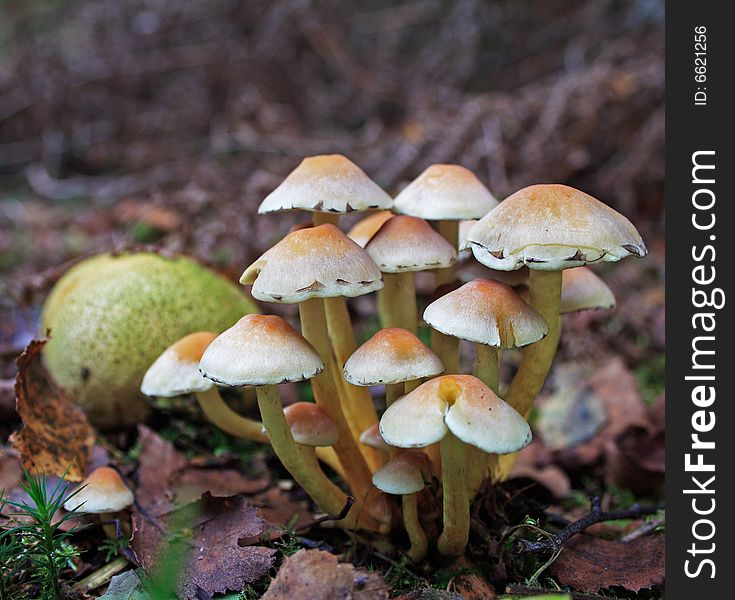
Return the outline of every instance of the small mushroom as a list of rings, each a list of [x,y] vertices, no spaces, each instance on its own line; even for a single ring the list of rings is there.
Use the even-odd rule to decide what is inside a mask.
[[[526,265],[529,269],[529,300],[549,324],[549,333],[543,341],[524,350],[522,363],[507,393],[506,399],[523,414],[528,414],[548,372],[558,344],[560,322],[559,318],[563,270],[594,263],[616,261],[628,256],[645,256],[647,250],[637,230],[623,215],[584,192],[564,185],[545,184],[526,187],[510,196],[484,217],[470,230],[467,240],[477,260],[492,269],[514,270]]]
[[[615,307],[616,301],[612,291],[603,280],[587,267],[579,267],[563,271],[562,280],[562,287],[560,305],[560,314],[596,309],[611,309]]]
[[[367,386],[386,385],[386,405],[390,406],[396,399],[416,386],[411,384],[427,377],[432,377],[444,372],[444,368],[438,356],[414,334],[402,328],[388,328],[381,330],[358,348],[345,364],[344,376],[347,381],[356,386]],[[407,384],[411,389],[406,389]]]
[[[210,332],[197,332],[184,337],[165,350],[149,368],[143,379],[141,390],[146,396],[173,397],[191,393],[195,396],[203,412],[218,428],[234,436],[262,443],[268,443],[268,437],[262,433],[262,424],[255,420],[243,417],[231,409],[223,400],[215,384],[209,379],[203,377],[199,371],[199,362],[206,349],[218,335]]]
[[[403,448],[424,447],[439,442],[441,454],[444,528],[438,543],[440,553],[447,555],[459,555],[465,550],[469,534],[469,509],[470,501],[467,482],[468,465],[465,444],[474,446],[487,453],[503,454],[518,451],[531,441],[531,429],[522,416],[478,379],[470,375],[444,375],[426,382],[390,406],[383,415],[380,422],[381,435],[389,445]]]
[[[385,210],[372,213],[355,223],[351,229],[347,233],[348,237],[354,241],[360,246],[364,248],[367,244],[387,220],[395,215],[389,210]]]
[[[459,222],[464,220],[481,219],[498,204],[497,200],[470,170],[459,165],[445,164],[435,164],[430,166],[398,194],[393,205],[393,212],[419,217],[428,221],[438,221],[438,230],[455,249],[459,247]],[[436,287],[452,282],[454,278],[454,270],[450,268],[437,271]]]
[[[369,394],[352,393],[342,380],[334,358],[328,332],[324,299],[340,296],[355,297],[383,288],[380,271],[364,250],[332,224],[323,225],[293,232],[276,244],[245,270],[240,280],[245,285],[252,284],[252,294],[258,300],[299,305],[302,334],[315,348],[326,365],[324,373],[311,381],[315,399],[337,426],[340,433],[335,449],[343,465],[350,465],[348,472],[349,483],[357,496],[364,496],[370,488],[370,469],[356,441],[359,432],[377,422],[377,414]],[[375,466],[379,461],[379,456],[375,454]]]
[[[423,317],[430,326],[446,335],[475,343],[476,352],[474,374],[498,395],[499,391],[498,371],[499,350],[506,348],[519,348],[538,342],[547,334],[548,327],[542,316],[530,306],[510,287],[497,281],[478,279],[468,283],[436,300],[426,308]]]
[[[113,467],[103,466],[95,469],[80,485],[78,489],[64,504],[64,509],[68,511],[75,510],[80,513],[97,514],[103,524],[103,529],[108,538],[113,539],[118,538],[115,528],[109,525],[109,521],[115,520],[115,515],[132,505],[134,501],[134,495]]]
[[[474,343],[476,352],[473,373],[495,393],[499,395],[499,350],[524,347],[537,342],[547,334],[548,327],[542,316],[530,306],[510,287],[497,281],[475,280],[440,298],[428,306],[424,313],[424,320],[434,328],[458,341],[463,339]],[[479,449],[469,447],[468,484],[471,498],[480,487],[488,471],[496,472],[498,458],[494,455],[488,456]]]
[[[447,269],[457,262],[457,250],[439,234],[423,219],[399,214],[387,220],[364,248],[382,272],[385,285],[378,293],[377,299],[379,319],[383,327],[401,327],[415,334],[418,326],[414,274],[419,271]]]
[[[297,482],[322,510],[330,514],[338,514],[344,505],[345,494],[327,478],[313,457],[313,449],[295,442],[281,404],[278,384],[303,381],[323,373],[324,364],[315,349],[282,318],[270,315],[247,315],[215,339],[204,352],[200,364],[200,371],[206,377],[218,383],[231,386],[255,385],[262,421],[276,455]],[[349,514],[343,523],[348,528],[358,525]],[[364,527],[371,528],[371,523],[365,523]]]
[[[428,547],[428,542],[419,520],[417,508],[417,495],[425,486],[425,480],[431,479],[430,465],[426,455],[404,451],[399,453],[389,462],[373,474],[373,484],[380,490],[389,494],[400,495],[402,500],[402,510],[404,526],[409,537],[410,545],[408,556],[412,561],[417,562],[425,557]]]

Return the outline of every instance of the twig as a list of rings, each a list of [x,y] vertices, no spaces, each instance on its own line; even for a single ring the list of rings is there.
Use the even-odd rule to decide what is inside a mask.
[[[112,577],[120,572],[128,566],[129,563],[126,557],[119,557],[95,571],[74,585],[74,589],[87,591],[96,589],[104,585],[110,581]]]
[[[576,534],[580,533],[592,525],[601,522],[622,519],[631,519],[656,513],[662,509],[662,505],[643,506],[636,504],[625,510],[611,511],[602,511],[600,497],[591,497],[591,512],[580,519],[569,524],[558,533],[543,540],[517,540],[514,550],[518,554],[535,553],[555,553],[559,551],[564,543]]]

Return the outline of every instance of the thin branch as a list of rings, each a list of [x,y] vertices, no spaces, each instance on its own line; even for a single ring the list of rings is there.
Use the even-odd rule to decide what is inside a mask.
[[[625,510],[609,511],[602,511],[600,497],[591,497],[591,509],[589,513],[580,519],[570,523],[558,533],[546,539],[537,541],[518,539],[514,549],[517,554],[538,553],[554,553],[559,551],[565,542],[575,535],[580,533],[592,525],[600,522],[624,519],[633,519],[656,513],[663,509],[662,505],[643,506],[636,504]]]

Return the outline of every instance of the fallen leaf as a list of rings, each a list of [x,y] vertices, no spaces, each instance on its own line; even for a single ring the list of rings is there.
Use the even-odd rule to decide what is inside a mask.
[[[0,491],[7,491],[12,489],[18,485],[22,477],[22,471],[17,452],[10,448],[0,447]]]
[[[587,386],[603,407],[606,416],[604,426],[589,440],[566,447],[555,452],[555,462],[567,470],[573,470],[596,463],[601,459],[607,444],[630,426],[645,426],[648,422],[645,405],[638,391],[634,375],[620,358],[615,357],[610,359],[590,376],[585,378],[578,385],[583,387]]]
[[[550,568],[550,573],[564,586],[569,586],[579,591],[595,593],[599,590],[615,586],[619,586],[634,592],[663,584],[664,580],[664,536],[660,534],[641,537],[627,543],[617,540],[611,540],[580,534],[565,542],[562,552]]]
[[[142,583],[136,571],[130,570],[119,575],[113,576],[108,587],[107,591],[101,598],[104,600],[149,600],[149,595],[143,591]]]
[[[69,469],[65,479],[72,481],[81,481],[86,470],[95,435],[82,410],[76,406],[52,383],[40,361],[40,353],[46,342],[37,340],[30,343],[16,361],[18,371],[15,384],[16,410],[23,423],[23,428],[10,436],[11,442],[20,455],[21,463],[29,472],[44,471],[50,475],[62,476]]]
[[[189,465],[173,474],[171,482],[171,487],[174,491],[176,503],[185,503],[197,500],[204,492],[209,492],[214,496],[230,496],[238,494],[245,494],[250,495],[260,493],[268,489],[272,482],[267,478],[251,479],[240,471],[230,468],[203,468]]]
[[[327,552],[319,550],[300,550],[286,559],[261,600],[294,600],[304,598],[311,600],[388,600],[389,592],[386,584],[378,573],[357,569],[351,564],[338,562],[337,557]]]
[[[534,439],[531,444],[520,452],[508,479],[526,477],[545,487],[556,499],[564,499],[569,495],[571,488],[569,477],[561,468],[554,464],[550,463],[550,454],[539,439]]]
[[[200,600],[228,590],[240,591],[246,583],[254,582],[267,574],[274,561],[275,550],[261,546],[239,546],[240,539],[257,539],[266,535],[266,528],[270,526],[255,507],[248,503],[243,494],[216,498],[208,490],[195,501],[190,502],[192,487],[186,484],[182,489],[176,486],[194,480],[197,490],[207,486],[205,474],[212,476],[215,470],[193,467],[175,447],[142,424],[138,429],[141,448],[138,476],[139,484],[136,495],[139,502],[132,515],[133,534],[130,546],[140,565],[149,573],[155,569],[162,552],[166,552],[166,540],[175,539],[186,542],[188,558],[180,576],[182,597]],[[251,482],[236,476],[233,486],[251,487]],[[226,485],[219,476],[214,476],[215,483],[220,486]]]

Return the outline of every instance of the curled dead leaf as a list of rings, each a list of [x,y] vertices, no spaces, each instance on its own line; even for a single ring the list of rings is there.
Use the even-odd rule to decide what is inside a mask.
[[[15,384],[16,410],[23,423],[23,428],[11,435],[10,439],[13,446],[19,453],[22,465],[31,472],[44,471],[50,475],[63,476],[68,467],[67,480],[82,481],[94,442],[95,434],[83,411],[72,403],[52,382],[40,361],[40,353],[46,342],[41,339],[30,343],[16,360],[17,372]]]

